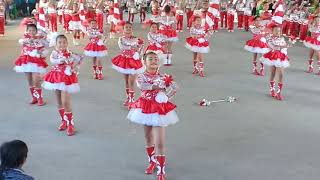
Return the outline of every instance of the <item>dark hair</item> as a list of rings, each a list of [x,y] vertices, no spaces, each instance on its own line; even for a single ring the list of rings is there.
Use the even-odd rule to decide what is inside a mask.
[[[0,156],[1,160],[0,171],[0,180],[4,180],[3,173],[8,169],[13,168],[17,168],[21,166],[25,161],[27,157],[28,152],[28,148],[25,142],[24,142],[20,140],[14,140],[12,141],[3,143],[0,148]]]
[[[254,16],[254,20],[260,19],[262,17],[258,16]]]
[[[68,40],[66,36],[62,34],[58,35],[56,38],[56,43],[58,39],[64,39]]]
[[[157,55],[158,57],[157,53],[156,53],[153,51],[148,51],[143,55],[143,59],[146,60],[147,56],[152,55]]]
[[[37,26],[34,24],[27,24],[27,25],[26,29],[29,30],[30,28],[34,28],[37,32]]]
[[[130,23],[132,22],[126,21],[124,25],[131,25],[132,26],[134,24]]]
[[[164,8],[164,12],[166,13],[170,13],[171,9],[172,8],[168,5],[167,4]]]
[[[155,22],[152,22],[150,25],[150,26],[155,25],[156,25],[159,30],[159,24]]]

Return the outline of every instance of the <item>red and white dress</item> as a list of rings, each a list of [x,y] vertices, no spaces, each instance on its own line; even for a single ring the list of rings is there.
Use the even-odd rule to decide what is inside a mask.
[[[71,14],[71,21],[69,23],[69,29],[72,30],[81,30],[81,26],[82,28],[81,23],[80,16],[77,12],[77,14]]]
[[[305,39],[304,44],[305,46],[312,49],[316,51],[320,51],[320,25],[318,26],[310,26],[309,29],[310,33],[311,31],[311,36],[307,36]]]
[[[185,47],[191,51],[193,52],[200,53],[209,53],[210,49],[209,44],[209,42],[206,37],[207,34],[205,29],[202,27],[192,27],[190,30],[191,37],[186,38],[186,42]]]
[[[39,38],[35,39],[31,39],[31,37],[27,34],[25,34],[23,38],[19,40],[19,43],[23,45],[22,49],[21,54],[15,62],[15,66],[14,69],[16,72],[29,73],[45,73],[48,65],[45,58],[47,53],[46,49],[45,48],[45,43],[43,39]]]
[[[82,57],[73,53],[72,52],[67,50],[63,51],[61,51],[53,50],[53,51],[50,57],[50,60],[53,65],[51,71],[47,73],[44,77],[44,81],[41,86],[45,89],[50,90],[59,90],[70,93],[75,93],[80,91],[80,87],[79,87],[77,75],[74,69],[75,64],[79,64],[82,59]]]
[[[145,71],[145,67],[142,63],[141,59],[140,58],[140,53],[143,47],[143,40],[133,36],[128,38],[123,36],[119,38],[118,44],[121,51],[122,51],[121,54],[117,56],[112,59],[112,67],[119,72],[125,74],[137,74],[142,73]],[[138,50],[134,49],[137,48]]]
[[[177,85],[173,82],[168,86],[166,87],[163,80],[164,76],[158,73],[152,74],[147,72],[138,75],[137,80],[137,87],[141,90],[141,94],[139,98],[133,103],[129,105],[130,110],[127,117],[130,121],[139,124],[149,126],[157,126],[164,127],[169,125],[174,124],[179,121],[178,117],[175,111],[176,105],[168,101],[168,100],[174,96],[177,90]],[[166,90],[152,90],[153,85],[159,85],[157,86],[162,87]]]
[[[150,32],[148,34],[148,38],[149,44],[146,49],[145,52],[146,53],[151,52],[155,52],[158,56],[161,59],[165,58],[164,53],[165,52],[163,46],[164,46],[165,38],[162,34],[158,33],[154,33]]]
[[[265,33],[262,30],[263,27],[259,27],[253,26],[249,28],[253,34],[253,39],[251,39],[247,41],[245,46],[244,49],[250,52],[255,53],[264,54],[270,51],[269,47],[267,43],[267,41],[265,37]]]
[[[279,37],[273,36],[269,38],[268,38],[267,42],[271,50],[267,53],[263,55],[260,59],[261,62],[265,65],[278,67],[282,68],[286,68],[290,66],[289,59],[287,55],[287,48],[281,48],[282,45],[283,47],[286,43],[284,37]]]
[[[90,38],[90,42],[88,43],[84,49],[84,53],[86,56],[93,57],[102,57],[107,56],[107,49],[105,45],[104,44],[103,40],[98,38],[98,36],[103,36],[102,32],[97,29],[89,29],[87,32],[88,37]]]
[[[177,30],[172,27],[176,24],[176,18],[171,16],[162,16],[157,19],[157,20],[160,25],[159,29],[159,33],[161,33],[165,37],[167,42],[177,42],[178,40],[178,36],[176,31]]]

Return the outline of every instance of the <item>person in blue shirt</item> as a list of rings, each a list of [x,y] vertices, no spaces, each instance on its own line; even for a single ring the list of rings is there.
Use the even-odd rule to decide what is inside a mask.
[[[22,169],[22,167],[25,163],[27,158],[28,150],[27,144],[22,141],[18,140],[12,140],[14,141],[7,142],[1,145],[0,150],[0,157],[1,161],[0,170],[0,180],[34,180],[34,178],[28,175],[26,175]]]

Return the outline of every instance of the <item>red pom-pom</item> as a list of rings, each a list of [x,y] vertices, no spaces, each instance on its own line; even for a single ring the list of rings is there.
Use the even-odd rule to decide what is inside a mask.
[[[62,52],[64,57],[69,58],[70,58],[71,54],[69,51],[65,50]]]
[[[168,87],[172,84],[173,80],[173,79],[172,75],[165,74],[163,79],[164,81],[165,86]]]

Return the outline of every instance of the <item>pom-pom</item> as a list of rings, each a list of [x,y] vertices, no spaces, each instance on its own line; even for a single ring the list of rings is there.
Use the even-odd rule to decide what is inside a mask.
[[[159,103],[167,103],[169,98],[168,97],[164,92],[160,91],[161,92],[158,92],[155,98],[155,101]]]
[[[70,58],[71,57],[71,53],[69,51],[65,50],[62,52],[62,53],[65,58]]]
[[[168,87],[173,83],[173,79],[172,75],[165,74],[163,78],[164,83],[166,87]]]

